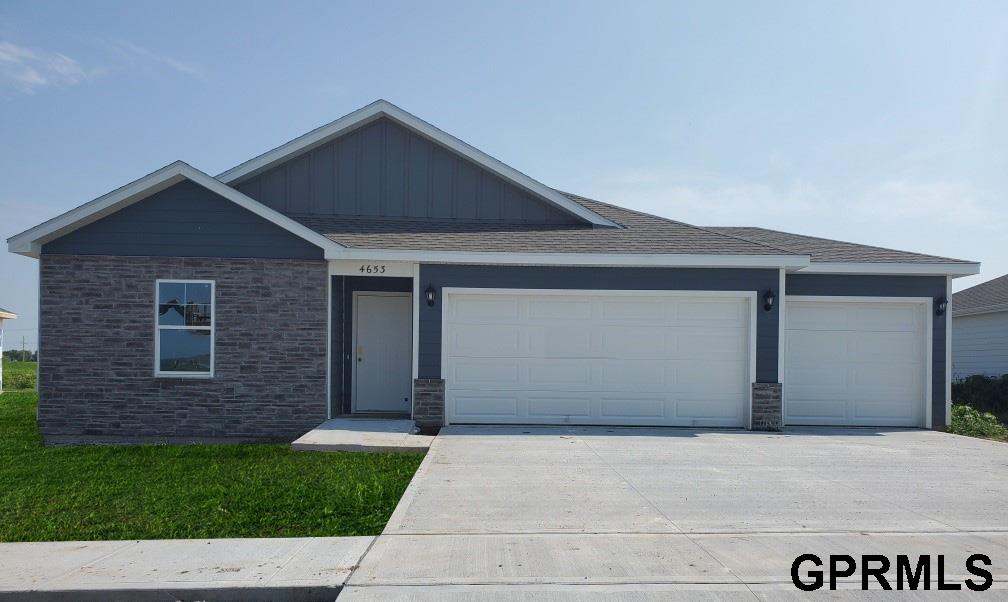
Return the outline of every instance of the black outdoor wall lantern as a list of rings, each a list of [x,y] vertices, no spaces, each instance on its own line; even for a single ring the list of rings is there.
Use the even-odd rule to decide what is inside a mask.
[[[764,295],[763,298],[764,303],[763,307],[765,311],[770,311],[773,307],[775,300],[775,294],[772,289],[768,289]]]
[[[425,296],[427,305],[432,307],[435,305],[436,297],[436,290],[433,286],[429,284],[425,291]]]
[[[946,297],[943,296],[936,299],[935,304],[935,309],[936,315],[940,316],[944,315],[947,309],[948,305],[948,301]]]

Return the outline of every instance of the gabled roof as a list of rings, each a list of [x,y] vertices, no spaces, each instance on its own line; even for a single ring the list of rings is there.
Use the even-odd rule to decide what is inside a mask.
[[[37,258],[42,245],[154,194],[186,179],[204,187],[284,229],[322,248],[327,258],[338,252],[339,245],[286,216],[268,207],[181,161],[177,161],[128,184],[8,239],[8,251]]]
[[[963,290],[953,295],[951,305],[953,316],[968,315],[1001,311],[1008,311],[1008,274]]]
[[[5,319],[16,319],[17,315],[11,311],[1,308],[0,309],[0,320]]]
[[[971,275],[979,272],[979,263],[918,253],[802,235],[756,227],[708,227],[713,231],[738,237],[810,256],[812,265],[802,272],[865,273],[908,273],[946,275]],[[855,272],[853,265],[859,266]]]
[[[558,192],[385,100],[378,100],[366,106],[215,176],[220,181],[233,186],[257,174],[265,171],[295,156],[310,150],[382,117],[387,118],[453,151],[510,182],[532,193],[562,210],[591,224],[603,227],[616,227],[614,223],[571,200]]]

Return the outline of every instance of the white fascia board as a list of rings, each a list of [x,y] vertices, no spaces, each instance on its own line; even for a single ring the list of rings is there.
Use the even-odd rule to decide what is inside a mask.
[[[434,251],[343,248],[339,252],[335,259],[374,261],[381,260],[432,263],[503,265],[526,265],[660,267],[720,267],[777,269],[797,268],[809,265],[809,257],[802,255],[704,255],[682,254],[549,253]]]
[[[893,275],[923,275],[960,277],[978,274],[980,270],[980,263],[876,263],[870,262],[850,263],[814,262],[807,267],[801,269],[799,273],[836,274]]]
[[[333,256],[343,247],[314,231],[232,188],[181,161],[176,161],[137,180],[8,239],[8,251],[37,258],[42,245],[104,217],[182,181],[188,179],[233,202],[268,221],[322,248],[327,259]]]
[[[545,199],[562,210],[598,226],[620,227],[613,222],[571,200],[554,190],[436,127],[384,100],[379,100],[226,171],[215,177],[222,182],[232,185],[259,173],[295,155],[306,151],[384,116],[451,150],[500,176],[504,179]]]

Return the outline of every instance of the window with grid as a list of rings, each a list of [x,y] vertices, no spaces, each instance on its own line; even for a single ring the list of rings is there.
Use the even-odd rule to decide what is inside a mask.
[[[214,360],[214,282],[198,280],[157,280],[156,297],[155,373],[160,376],[184,376],[208,377],[213,375]]]

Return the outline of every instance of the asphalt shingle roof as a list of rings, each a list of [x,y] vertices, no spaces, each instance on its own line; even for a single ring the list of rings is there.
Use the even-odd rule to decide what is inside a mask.
[[[432,220],[373,218],[292,214],[292,218],[342,245],[356,248],[417,249],[441,251],[556,253],[693,254],[738,255],[791,255],[790,251],[683,223],[567,194],[569,198],[621,226],[617,228],[594,228],[589,225],[507,223],[483,221]]]
[[[812,263],[848,263],[852,262],[881,263],[972,263],[972,262],[925,254],[897,250],[796,234],[756,227],[709,227],[708,229],[721,233],[727,234],[789,250],[794,253],[810,255]]]
[[[568,193],[562,193],[573,201],[618,224],[620,228],[594,228],[586,224],[542,224],[424,219],[400,219],[292,214],[292,218],[339,244],[353,248],[446,251],[536,253],[686,254],[709,255],[810,255],[813,262],[878,262],[969,263],[960,260],[799,235],[758,228],[724,227],[700,227],[620,207]]]
[[[962,312],[973,312],[1003,307],[1008,311],[1008,275],[1004,275],[953,294],[951,307],[954,314]]]

